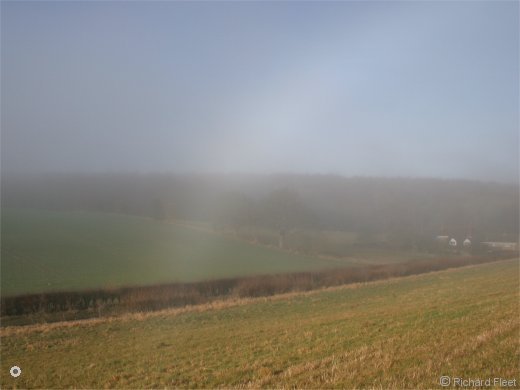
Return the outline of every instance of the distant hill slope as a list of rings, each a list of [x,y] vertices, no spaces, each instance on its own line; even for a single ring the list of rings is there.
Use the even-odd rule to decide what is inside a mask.
[[[2,180],[2,207],[28,207],[52,210],[84,210],[149,216],[160,219],[181,219],[210,221],[215,224],[268,226],[273,228],[310,227],[318,229],[343,230],[361,233],[368,241],[374,234],[383,233],[396,245],[409,245],[413,240],[417,244],[441,233],[453,235],[462,240],[469,234],[479,241],[491,240],[506,241],[517,240],[519,229],[519,194],[518,183],[505,184],[462,180],[448,180],[425,178],[344,177],[335,175],[275,174],[271,175],[249,174],[126,174],[52,174],[33,176],[3,175]]]
[[[515,259],[421,275],[305,293],[227,303],[221,308],[206,307],[158,312],[145,315],[135,314],[113,319],[2,329],[0,384],[2,388],[63,387],[97,388],[222,387],[268,387],[329,388],[334,387],[439,388],[439,376],[470,378],[505,378],[519,380],[520,345],[518,338],[520,323],[519,290],[519,261]],[[15,364],[22,368],[22,375],[15,380],[8,375],[9,367]]]

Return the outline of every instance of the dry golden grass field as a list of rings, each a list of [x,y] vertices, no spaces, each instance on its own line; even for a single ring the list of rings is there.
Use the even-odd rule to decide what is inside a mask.
[[[520,380],[520,344],[519,265],[518,258],[492,263],[388,280],[264,298],[237,300],[196,307],[142,314],[129,314],[121,317],[1,329],[1,388],[204,388],[227,387],[276,388],[283,387],[314,388],[439,388],[440,375],[473,379],[504,378]],[[14,380],[8,373],[12,364],[22,367],[22,375]]]

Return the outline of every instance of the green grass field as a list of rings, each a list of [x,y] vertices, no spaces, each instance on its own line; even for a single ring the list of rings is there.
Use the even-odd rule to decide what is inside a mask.
[[[305,293],[222,303],[218,305],[143,314],[129,314],[119,318],[1,329],[1,347],[0,384],[2,388],[40,388],[69,387],[90,388],[228,387],[381,388],[438,388],[440,375],[467,378],[506,378],[520,380],[520,351],[519,260],[507,260],[498,262],[420,275]],[[15,364],[22,368],[22,375],[15,380],[9,376],[9,367]]]
[[[58,212],[12,209],[2,210],[1,281],[1,293],[5,295],[61,290],[71,290],[152,284],[168,282],[186,282],[249,275],[316,270],[349,265],[348,261],[297,255],[223,236],[185,225],[166,223],[138,217],[81,212]]]

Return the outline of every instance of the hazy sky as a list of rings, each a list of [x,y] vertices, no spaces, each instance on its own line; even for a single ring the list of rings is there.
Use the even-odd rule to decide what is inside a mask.
[[[339,173],[344,175],[457,177],[504,181],[518,181],[519,135],[519,5],[518,1],[402,2],[216,2],[1,2],[1,57],[2,171],[59,171],[206,171]]]

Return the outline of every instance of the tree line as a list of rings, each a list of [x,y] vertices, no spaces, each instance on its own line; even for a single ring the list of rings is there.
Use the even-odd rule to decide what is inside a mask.
[[[395,178],[349,178],[333,175],[269,175],[223,174],[206,175],[154,174],[108,174],[82,174],[4,175],[2,179],[2,207],[27,207],[54,210],[82,210],[143,216],[164,220],[185,220],[206,221],[216,227],[226,227],[237,231],[244,227],[261,227],[277,230],[282,240],[285,233],[293,229],[305,229],[351,231],[367,238],[383,233],[395,242],[417,241],[440,234],[456,236],[462,239],[469,234],[484,240],[515,240],[519,233],[519,200],[518,185],[458,180]]]

